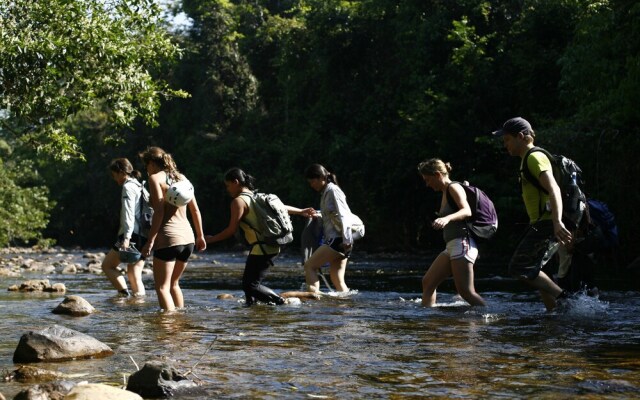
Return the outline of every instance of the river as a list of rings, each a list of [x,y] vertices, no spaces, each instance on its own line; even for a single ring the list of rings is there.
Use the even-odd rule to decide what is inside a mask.
[[[173,313],[159,313],[151,275],[144,278],[148,293],[145,299],[119,299],[103,275],[23,273],[21,277],[1,277],[0,304],[0,370],[10,371],[16,368],[11,359],[21,334],[56,324],[86,333],[111,346],[116,354],[108,358],[37,364],[80,380],[118,385],[146,361],[160,359],[169,361],[182,371],[193,370],[192,378],[202,385],[211,398],[231,399],[330,398],[352,399],[471,398],[640,398],[640,320],[638,292],[629,290],[604,290],[599,299],[583,296],[573,299],[567,311],[546,313],[536,293],[506,277],[504,270],[477,271],[476,288],[490,304],[485,308],[470,308],[454,298],[452,282],[446,282],[439,294],[437,308],[426,309],[420,306],[420,279],[430,260],[355,254],[347,272],[347,283],[358,292],[348,297],[329,297],[296,305],[243,307],[240,285],[244,256],[239,253],[217,253],[209,250],[189,265],[182,282],[187,308]],[[99,311],[87,317],[72,317],[52,314],[51,310],[63,300],[62,295],[7,292],[7,286],[39,277],[66,284],[68,294],[81,295]],[[277,291],[300,289],[303,280],[302,269],[296,256],[280,256],[265,283]],[[29,384],[2,382],[0,391],[9,399]],[[61,254],[40,254],[41,259],[61,257],[84,264],[81,251]],[[217,295],[231,292],[237,299],[219,300]]]

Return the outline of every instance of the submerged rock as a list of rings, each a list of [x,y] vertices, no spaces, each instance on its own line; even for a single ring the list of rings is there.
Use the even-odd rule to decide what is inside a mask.
[[[206,392],[195,383],[187,378],[176,370],[173,366],[159,361],[146,362],[142,369],[136,372],[129,377],[128,383],[126,389],[133,392],[137,393],[145,398],[163,398],[183,395],[206,396]]]
[[[20,286],[16,285],[13,285],[8,288],[9,291],[34,292],[51,292],[62,293],[66,292],[66,286],[62,283],[56,283],[52,285],[48,279],[42,279],[40,280],[30,280],[23,282]]]
[[[58,372],[31,366],[20,366],[9,375],[5,376],[5,380],[13,380],[21,382],[33,382],[31,381],[44,382],[52,381],[63,378],[63,374],[59,373]]]
[[[83,298],[79,296],[75,295],[68,295],[70,296],[65,296],[64,300],[52,311],[55,314],[62,314],[74,316],[84,316],[89,315],[95,312],[95,308],[87,301]]]
[[[82,358],[103,357],[111,355],[114,353],[110,347],[94,338],[88,335],[58,325],[57,324],[40,331],[33,331],[23,334],[14,353],[13,359],[14,363],[23,363],[45,361],[63,361]]]
[[[130,391],[103,384],[98,384],[90,383],[88,384],[79,384],[72,388],[64,398],[66,400],[142,400],[142,397],[137,394]]]
[[[67,398],[65,397],[76,384],[75,382],[62,381],[58,382],[48,383],[36,385],[20,392],[12,400],[62,400]]]

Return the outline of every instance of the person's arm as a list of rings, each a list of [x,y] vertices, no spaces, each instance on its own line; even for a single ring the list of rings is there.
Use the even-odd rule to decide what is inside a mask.
[[[240,222],[246,211],[248,211],[248,207],[246,203],[238,197],[231,202],[230,209],[230,218],[228,226],[223,230],[215,235],[206,235],[205,238],[206,243],[212,243],[224,240],[234,236],[238,228]]]
[[[443,194],[443,200],[447,201],[446,190],[448,190],[458,209],[455,213],[450,214],[446,216],[437,218],[432,225],[434,229],[443,229],[450,221],[460,221],[469,218],[472,214],[470,206],[468,202],[466,193],[460,184],[450,184]]]
[[[136,212],[136,203],[137,189],[132,187],[135,185],[129,185],[125,183],[122,192],[121,210],[122,222],[124,230],[123,235],[122,248],[127,249],[130,244],[130,240],[134,232]]]
[[[202,218],[195,196],[190,202],[189,202],[187,206],[191,215],[195,230],[196,234],[196,243],[195,243],[197,251],[204,251],[206,248],[206,242],[204,238],[203,228],[202,223]]]
[[[149,232],[149,237],[147,238],[147,242],[141,251],[143,255],[148,256],[150,253],[160,229],[164,215],[164,198],[159,173],[149,176],[150,202],[154,211],[151,226]]]
[[[561,244],[566,245],[571,241],[572,237],[571,233],[566,228],[562,221],[563,207],[561,193],[560,189],[553,175],[551,170],[541,171],[539,178],[540,185],[549,193],[549,198],[551,209],[552,220],[554,227],[554,232],[556,237]]]
[[[285,209],[286,208],[289,215],[301,215],[309,218],[316,217],[317,215],[316,211],[314,208],[310,207],[302,209],[295,207],[287,205],[285,205]]]

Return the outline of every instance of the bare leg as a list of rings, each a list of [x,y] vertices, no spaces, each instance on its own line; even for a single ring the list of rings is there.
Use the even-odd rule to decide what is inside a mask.
[[[187,266],[187,262],[177,260],[175,264],[171,278],[171,296],[173,300],[175,307],[180,308],[184,308],[184,301],[183,294],[179,285],[179,280]]]
[[[320,292],[320,282],[318,276],[318,270],[327,263],[330,263],[340,257],[339,253],[338,253],[326,245],[322,245],[317,249],[305,263],[304,266],[307,291],[315,293]]]
[[[174,310],[176,307],[171,294],[171,278],[173,274],[174,266],[176,262],[172,261],[169,262],[154,258],[153,263],[154,286],[157,294],[160,305],[163,310],[170,311]]]
[[[539,275],[534,280],[530,280],[526,281],[530,285],[539,290],[544,304],[548,312],[552,310],[556,307],[556,298],[562,293],[562,289],[555,283],[551,279],[547,274],[542,271],[540,271]]]
[[[436,289],[443,281],[451,275],[451,266],[448,254],[444,253],[440,253],[433,262],[425,274],[422,280],[422,286],[423,290],[422,299],[422,306],[431,307],[436,303]]]
[[[335,260],[330,263],[330,277],[333,284],[337,292],[348,292],[349,290],[345,282],[344,278],[348,259],[344,258]],[[335,252],[338,256],[338,259],[342,257],[336,252]]]
[[[459,258],[451,261],[451,267],[454,280],[458,292],[471,306],[486,306],[484,299],[475,291],[474,282],[474,277],[473,264],[464,258]]]
[[[139,296],[143,296],[146,294],[144,285],[142,281],[142,272],[144,265],[144,260],[140,260],[134,264],[128,264],[127,271],[128,278],[130,283],[133,294]]]
[[[117,269],[120,264],[119,253],[111,248],[103,260],[101,267],[107,277],[114,287],[119,291],[128,289],[127,288],[125,279]]]

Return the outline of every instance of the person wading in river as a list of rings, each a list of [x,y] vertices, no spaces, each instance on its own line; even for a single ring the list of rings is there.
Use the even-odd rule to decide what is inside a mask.
[[[136,216],[140,215],[142,188],[140,181],[141,173],[133,168],[129,160],[125,158],[119,158],[111,161],[109,168],[112,178],[118,185],[122,186],[121,195],[120,222],[117,241],[109,251],[102,262],[102,269],[109,280],[118,291],[120,295],[128,296],[132,294],[136,296],[145,296],[145,289],[142,280],[142,271],[145,260],[142,256],[138,261],[127,265],[127,275],[132,289],[132,293],[128,291],[125,279],[117,269],[121,263],[119,253],[120,249],[128,249],[134,242],[140,248],[145,245],[147,240],[143,235]]]
[[[546,193],[539,189],[525,178],[522,165],[525,156],[534,145],[535,134],[529,122],[521,117],[517,117],[507,120],[501,128],[491,134],[502,138],[504,146],[509,154],[521,158],[520,177],[523,198],[530,223],[527,231],[517,247],[509,263],[509,271],[511,275],[525,282],[539,290],[546,309],[550,311],[556,307],[558,300],[567,296],[566,292],[551,279],[542,269],[545,262],[545,255],[548,251],[550,243],[554,237],[561,246],[565,246],[571,243],[573,237],[562,221],[563,207],[560,189],[554,177],[550,159],[542,152],[532,152],[527,159],[527,167],[534,177],[538,178],[539,184],[545,189]]]
[[[273,258],[280,253],[280,247],[276,245],[265,244],[260,232],[253,228],[259,226],[254,195],[255,187],[255,178],[239,168],[232,168],[226,172],[224,179],[225,188],[232,199],[230,206],[230,218],[228,226],[223,230],[215,235],[206,235],[207,244],[217,242],[233,237],[238,229],[241,228],[246,241],[251,247],[245,266],[242,284],[247,306],[260,302],[281,305],[287,302],[286,297],[310,297],[298,292],[289,292],[289,295],[279,295],[261,283],[266,277],[269,267],[273,265]],[[289,206],[285,206],[289,215],[301,215],[310,216],[315,212],[313,208],[301,209]]]
[[[449,174],[451,170],[451,165],[440,160],[434,158],[421,162],[418,166],[418,170],[427,186],[436,191],[442,192],[441,204],[437,219],[432,224],[433,229],[442,229],[446,248],[434,260],[422,279],[422,305],[430,307],[434,306],[436,302],[436,289],[444,280],[452,276],[458,293],[470,304],[474,306],[485,306],[485,300],[475,291],[474,282],[474,272],[473,267],[478,255],[478,249],[473,236],[468,233],[465,220],[471,216],[472,212],[468,202],[466,193],[460,183],[450,181]],[[455,204],[448,204],[447,190]]]
[[[188,260],[195,247],[199,252],[206,249],[203,231],[201,214],[195,196],[185,205],[177,206],[165,201],[170,182],[176,182],[187,179],[178,171],[172,156],[158,147],[150,147],[139,155],[146,167],[149,178],[150,199],[154,210],[148,241],[141,251],[144,256],[148,256],[153,249],[153,268],[155,288],[161,308],[168,311],[184,307],[184,298],[179,284],[179,280],[187,266]],[[196,231],[196,238],[187,217],[188,208]]]

